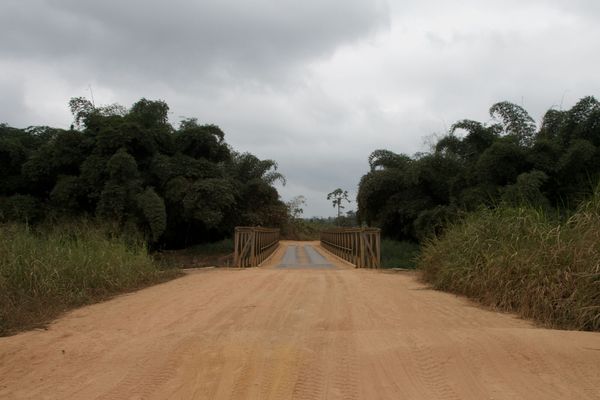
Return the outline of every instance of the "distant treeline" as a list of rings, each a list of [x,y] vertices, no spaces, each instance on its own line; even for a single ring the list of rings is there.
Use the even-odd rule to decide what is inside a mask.
[[[358,197],[358,217],[361,221],[381,227],[384,234],[397,239],[419,241],[428,236],[442,231],[445,224],[464,212],[501,205],[526,205],[560,214],[574,210],[581,201],[592,193],[600,177],[600,104],[594,97],[585,97],[569,110],[548,109],[539,127],[521,106],[507,102],[497,103],[490,108],[491,123],[463,120],[453,124],[448,135],[438,140],[431,151],[410,156],[386,150],[376,150],[369,157],[370,170],[360,181]]]
[[[338,217],[318,217],[304,218],[303,221],[321,229],[329,229],[337,227],[355,227],[357,224],[356,213],[351,210]]]
[[[0,222],[17,221],[33,223],[54,218],[94,216],[104,221],[117,222],[125,231],[130,228],[144,232],[149,242],[158,247],[182,247],[190,244],[219,239],[230,234],[235,225],[280,226],[287,217],[287,209],[273,186],[275,181],[284,179],[273,160],[261,160],[249,153],[237,153],[225,141],[223,132],[216,125],[201,125],[194,119],[184,119],[176,129],[167,121],[168,105],[161,101],[140,100],[128,109],[118,105],[96,107],[85,98],[74,98],[69,103],[75,119],[72,129],[66,130],[42,126],[19,129],[0,124]]]

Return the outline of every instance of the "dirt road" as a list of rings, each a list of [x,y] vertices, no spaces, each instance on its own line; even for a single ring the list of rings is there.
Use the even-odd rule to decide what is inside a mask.
[[[323,254],[319,246],[289,243],[280,248],[265,267],[244,270],[212,269],[189,274],[183,278],[71,312],[44,331],[33,331],[0,340],[0,399],[366,399],[600,399],[600,334],[539,329],[510,315],[485,311],[459,297],[426,289],[409,274],[353,269]]]

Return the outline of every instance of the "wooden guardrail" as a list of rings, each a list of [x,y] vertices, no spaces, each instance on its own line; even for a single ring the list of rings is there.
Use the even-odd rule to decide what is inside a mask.
[[[381,248],[380,233],[380,229],[376,228],[339,228],[321,231],[320,235],[321,245],[327,250],[337,256],[353,264],[359,268],[380,268]]]
[[[280,234],[279,229],[275,229],[256,227],[235,227],[234,252],[234,265],[240,267],[250,267],[259,265],[271,254],[275,251],[279,242],[279,238]]]

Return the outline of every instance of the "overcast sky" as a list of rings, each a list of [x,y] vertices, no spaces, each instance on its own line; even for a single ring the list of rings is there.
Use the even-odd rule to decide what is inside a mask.
[[[427,138],[442,134],[457,120],[465,118],[487,121],[489,106],[504,99],[523,105],[537,121],[549,107],[569,108],[582,96],[600,94],[600,2],[596,0],[445,1],[409,0],[173,0],[160,2],[147,0],[1,0],[0,5],[0,120],[13,126],[48,125],[67,128],[72,121],[66,102],[73,96],[89,96],[91,86],[96,104],[119,103],[128,106],[142,97],[165,100],[171,108],[170,121],[176,126],[181,117],[196,117],[203,123],[216,123],[226,132],[226,140],[237,150],[276,160],[289,183],[279,189],[284,201],[301,194],[307,198],[306,216],[335,214],[325,195],[337,187],[348,190],[354,200],[360,177],[368,170],[367,156],[379,148],[410,154],[427,149]]]

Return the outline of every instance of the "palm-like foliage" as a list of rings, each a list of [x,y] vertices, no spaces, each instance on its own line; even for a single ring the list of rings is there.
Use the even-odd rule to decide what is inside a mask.
[[[38,127],[21,130],[0,124],[0,221],[13,220],[39,221],[46,215],[72,215],[93,214],[100,218],[118,222],[123,226],[136,225],[146,233],[149,241],[155,245],[181,246],[195,242],[217,239],[229,233],[236,224],[281,224],[285,218],[285,207],[273,185],[277,182],[285,183],[285,177],[277,171],[277,164],[271,160],[261,160],[249,153],[236,153],[225,141],[225,135],[217,125],[200,125],[196,119],[185,119],[176,130],[168,122],[168,105],[161,101],[139,100],[130,109],[117,105],[96,107],[86,99],[74,98],[70,103],[76,129],[66,130]]]
[[[473,210],[483,206],[492,207],[502,202],[531,204],[540,208],[574,208],[585,194],[589,194],[600,179],[600,103],[592,97],[585,97],[568,111],[548,110],[538,130],[534,121],[522,107],[508,102],[500,102],[490,108],[491,124],[465,119],[453,124],[448,134],[439,140],[431,153],[420,154],[412,157],[387,150],[375,150],[368,158],[370,171],[361,178],[357,199],[359,218],[368,223],[380,226],[387,235],[401,239],[418,240],[441,231],[445,223],[459,215],[461,210]]]

